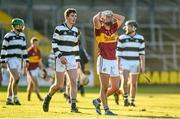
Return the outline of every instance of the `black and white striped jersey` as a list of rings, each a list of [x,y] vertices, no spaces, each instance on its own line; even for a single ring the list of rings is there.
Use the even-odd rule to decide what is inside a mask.
[[[79,50],[79,46],[78,42],[80,33],[79,32],[78,28],[74,26],[70,29],[67,27],[66,23],[62,23],[64,24],[59,25],[56,27],[53,35],[52,46],[55,56],[58,57],[71,55],[75,55],[76,61],[78,62],[80,61]]]
[[[139,60],[139,56],[141,55],[145,55],[145,46],[144,37],[142,35],[138,34],[136,34],[136,35],[132,37],[128,35],[124,34],[120,36],[119,35],[119,40],[117,46],[116,56],[120,57],[127,60]]]
[[[22,58],[26,61],[30,61],[28,59],[27,50],[27,46],[25,37],[24,33],[21,32],[18,36],[15,32],[11,31],[12,32],[8,32],[4,37],[3,43],[2,44],[1,55],[0,59],[1,63],[3,63],[7,62],[8,58]]]

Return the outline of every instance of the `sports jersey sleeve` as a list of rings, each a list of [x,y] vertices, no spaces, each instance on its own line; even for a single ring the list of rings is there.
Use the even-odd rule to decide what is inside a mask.
[[[5,36],[2,44],[1,53],[0,62],[2,63],[6,63],[7,59],[6,58],[8,45],[8,38],[9,37]]]
[[[143,35],[142,37],[141,44],[139,48],[139,55],[145,55],[145,43]]]
[[[62,55],[62,54],[58,47],[58,44],[60,37],[58,33],[59,31],[58,32],[58,27],[56,27],[53,35],[52,43],[52,47],[55,57],[59,57],[59,59]]]
[[[123,49],[121,39],[122,41],[122,37],[121,35],[118,39],[117,48],[116,52],[116,56],[121,57],[122,55],[122,51]]]
[[[23,60],[26,60],[24,61],[29,62],[27,51],[27,44],[25,38],[24,38],[22,46],[22,52]]]
[[[75,56],[76,62],[80,62],[80,52],[79,43],[78,41],[74,47]],[[80,33],[80,32],[78,32],[78,39],[79,41]]]

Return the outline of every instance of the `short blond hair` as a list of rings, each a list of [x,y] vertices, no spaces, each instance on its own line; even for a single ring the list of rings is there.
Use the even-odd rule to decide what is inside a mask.
[[[37,37],[32,37],[30,41],[31,43],[32,44],[37,41],[39,41]]]

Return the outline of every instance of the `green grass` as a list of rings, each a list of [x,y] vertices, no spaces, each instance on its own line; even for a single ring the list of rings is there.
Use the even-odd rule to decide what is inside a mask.
[[[98,97],[98,93],[99,89],[97,88],[87,88],[87,92],[85,97],[81,97],[78,93],[78,102],[77,104],[81,113],[71,113],[70,110],[70,105],[66,103],[62,93],[56,93],[53,97],[50,106],[49,112],[46,112],[46,113],[42,111],[42,102],[39,101],[34,93],[33,92],[31,102],[28,102],[26,98],[27,96],[25,87],[21,87],[19,90],[19,97],[22,104],[21,106],[7,106],[5,105],[6,97],[6,87],[1,87],[0,90],[0,118],[59,118],[68,119],[72,118],[74,119],[81,118],[85,119],[87,118],[91,119],[98,118],[180,118],[180,86],[149,86],[143,85],[145,86],[140,86],[137,93],[136,102],[137,107],[134,108],[130,107],[123,107],[123,101],[121,96],[120,101],[120,105],[115,104],[113,96],[109,97],[108,99],[110,108],[114,112],[119,114],[115,117],[102,115],[101,116],[97,115],[94,108],[91,103],[92,99]],[[41,95],[44,96],[47,92],[48,88],[41,88]],[[104,113],[103,109],[102,112]]]

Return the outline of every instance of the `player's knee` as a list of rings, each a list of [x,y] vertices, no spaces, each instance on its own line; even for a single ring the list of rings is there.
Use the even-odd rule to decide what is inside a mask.
[[[108,88],[109,87],[105,88],[107,87],[102,87],[102,89],[100,89],[104,92],[107,92]]]
[[[62,89],[63,87],[60,85],[56,85],[57,90],[58,89]]]
[[[77,86],[77,82],[75,78],[74,80],[71,80],[71,85],[76,86]]]

